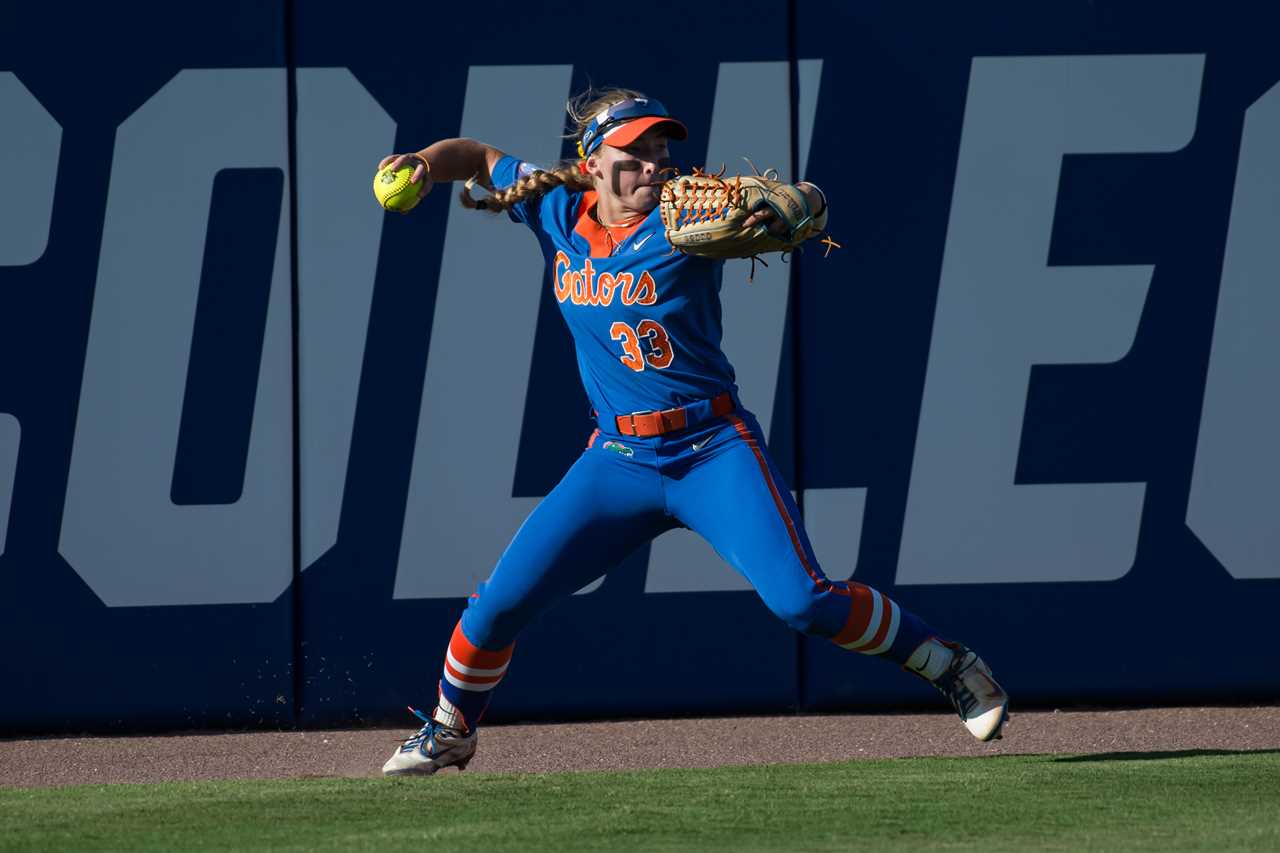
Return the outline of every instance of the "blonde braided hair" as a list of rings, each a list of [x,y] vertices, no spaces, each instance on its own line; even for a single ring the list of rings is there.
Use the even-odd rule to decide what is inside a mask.
[[[459,197],[461,204],[468,209],[480,209],[495,213],[503,211],[522,201],[532,201],[561,185],[573,192],[594,189],[594,182],[581,168],[584,159],[558,161],[551,169],[536,171],[520,178],[510,187],[492,192],[482,200],[473,199],[469,192],[477,181],[473,178],[465,183]],[[627,99],[646,97],[643,93],[631,89],[612,87],[597,89],[589,85],[586,90],[570,98],[565,107],[572,128],[563,138],[578,140],[594,116],[609,106]]]

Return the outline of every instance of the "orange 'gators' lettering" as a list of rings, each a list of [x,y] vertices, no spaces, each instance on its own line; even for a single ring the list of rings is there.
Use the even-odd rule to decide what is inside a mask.
[[[597,287],[598,305],[607,306],[611,304],[618,281],[613,274],[606,272],[601,272],[597,277]]]
[[[633,288],[631,281],[627,281],[622,290],[622,304],[627,305],[653,305],[656,301],[656,284],[648,272],[644,270]]]
[[[623,305],[653,305],[657,302],[656,282],[648,271],[643,271],[637,280],[634,274],[627,272],[610,273],[597,271],[590,258],[584,259],[582,268],[578,271],[572,268],[572,262],[565,252],[558,250],[554,258],[553,279],[554,290],[557,301],[561,303],[568,301],[575,305],[584,305],[609,307],[618,295]]]
[[[626,301],[626,295],[631,288],[634,278],[632,273],[618,272],[615,277],[615,292],[621,294],[623,304],[631,304]]]
[[[656,301],[656,284],[654,280],[648,272],[644,271],[640,278],[636,288],[636,292],[635,304],[642,305],[653,305]]]
[[[584,262],[582,273],[583,277],[582,302],[576,304],[584,304],[597,305],[598,303],[595,291],[595,271],[588,257]]]
[[[554,269],[553,282],[557,300],[562,303],[568,298],[571,288],[571,263],[564,251],[557,251],[554,260]],[[562,275],[560,271],[562,265],[565,271]]]

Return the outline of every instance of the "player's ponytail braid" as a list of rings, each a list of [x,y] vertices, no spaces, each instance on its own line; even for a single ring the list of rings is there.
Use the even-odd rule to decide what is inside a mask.
[[[493,192],[479,200],[471,198],[470,191],[476,180],[468,181],[459,195],[461,204],[469,209],[480,209],[496,213],[507,209],[520,202],[534,200],[562,184],[571,191],[591,190],[594,186],[592,179],[582,170],[585,160],[561,161],[550,170],[540,170],[520,178],[511,187]],[[565,139],[579,140],[594,116],[611,105],[629,99],[646,97],[642,92],[625,88],[611,87],[597,89],[589,85],[587,89],[570,99],[565,106],[571,125]]]
[[[469,193],[474,181],[468,181],[458,197],[463,206],[470,209],[480,209],[497,213],[523,201],[536,199],[558,186],[564,185],[571,191],[592,189],[593,185],[589,176],[581,172],[576,161],[558,164],[550,170],[539,170],[520,178],[510,187],[493,192],[481,200],[473,199]]]

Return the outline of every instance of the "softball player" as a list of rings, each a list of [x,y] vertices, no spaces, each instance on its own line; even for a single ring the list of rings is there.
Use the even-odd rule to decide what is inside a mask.
[[[1007,696],[975,652],[940,638],[920,618],[865,584],[827,579],[812,551],[796,506],[766,449],[760,424],[739,400],[733,371],[721,349],[721,262],[671,251],[657,209],[670,140],[686,139],[687,131],[659,102],[627,89],[585,92],[566,106],[576,126],[579,159],[544,170],[471,139],[444,139],[418,153],[387,157],[379,167],[418,163],[413,179],[423,185],[478,177],[492,192],[480,202],[462,191],[465,206],[507,213],[533,230],[552,274],[554,293],[574,341],[580,375],[599,422],[580,458],[526,520],[462,615],[448,646],[434,714],[415,713],[425,724],[386,761],[384,774],[432,774],[447,765],[464,769],[476,750],[476,726],[509,664],[517,634],[538,612],[597,578],[637,547],[681,525],[705,537],[725,560],[749,580],[768,607],[796,631],[829,639],[843,648],[885,658],[931,681],[950,699],[970,732],[982,741],[999,737],[1007,715]],[[816,186],[800,183],[814,216],[826,217],[826,200]],[[768,209],[753,214],[746,227],[777,219]]]

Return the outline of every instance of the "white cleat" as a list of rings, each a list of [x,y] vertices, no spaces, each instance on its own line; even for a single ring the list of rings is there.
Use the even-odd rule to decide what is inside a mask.
[[[431,775],[447,766],[456,766],[460,771],[465,769],[476,751],[477,734],[474,728],[466,735],[446,727],[420,711],[410,708],[413,713],[426,723],[415,735],[405,740],[383,767],[383,776],[414,775]]]
[[[932,682],[951,702],[970,733],[979,740],[985,742],[1001,738],[1003,726],[1008,719],[1008,695],[994,679],[990,669],[975,652],[962,645],[946,643],[954,651],[954,658],[946,671]]]

